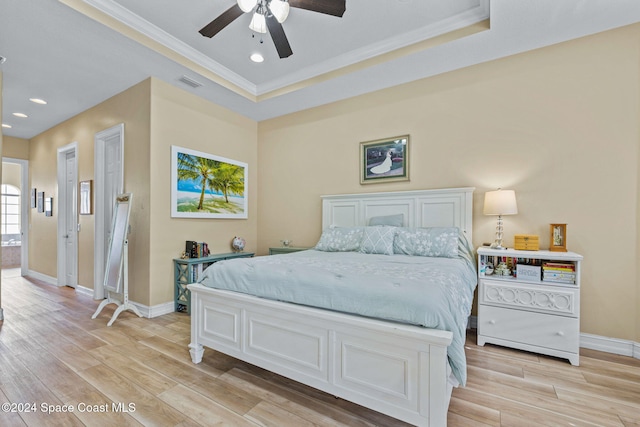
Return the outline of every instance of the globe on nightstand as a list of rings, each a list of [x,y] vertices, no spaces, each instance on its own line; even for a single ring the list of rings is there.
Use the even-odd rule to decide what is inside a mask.
[[[232,249],[236,252],[241,252],[244,248],[246,243],[244,239],[241,237],[236,237],[238,236],[234,237],[231,243]]]

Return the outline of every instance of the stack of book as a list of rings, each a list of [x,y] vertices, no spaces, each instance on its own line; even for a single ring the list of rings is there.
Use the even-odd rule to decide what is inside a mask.
[[[190,241],[186,241],[185,252],[189,258],[196,258],[205,257],[209,256],[209,249],[207,243],[203,242]]]
[[[542,282],[549,282],[569,284],[576,284],[576,276],[575,265],[571,263],[551,262],[545,262],[542,266],[543,273]]]

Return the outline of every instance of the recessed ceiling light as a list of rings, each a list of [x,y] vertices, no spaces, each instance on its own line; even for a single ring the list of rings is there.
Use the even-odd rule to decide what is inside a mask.
[[[48,104],[47,103],[47,101],[43,100],[44,99],[34,98],[30,98],[29,100],[34,103],[44,105]]]
[[[2,123],[2,128],[12,128],[12,126],[8,124]]]
[[[27,115],[23,113],[16,112],[12,114],[14,115],[14,116],[22,118],[26,118],[28,117]]]
[[[264,61],[264,57],[260,54],[259,53],[255,53],[251,55],[250,58],[253,62],[260,63]]]

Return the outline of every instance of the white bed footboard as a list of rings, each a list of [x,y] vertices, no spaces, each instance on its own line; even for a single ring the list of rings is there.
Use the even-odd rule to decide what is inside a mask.
[[[208,288],[198,284],[191,284],[191,337],[190,352],[194,363],[201,362],[205,346],[279,374],[326,392],[418,426],[446,426],[447,411],[452,388],[448,380],[450,370],[445,352],[453,337],[450,332],[405,325],[354,316],[292,304],[268,300],[233,292]]]

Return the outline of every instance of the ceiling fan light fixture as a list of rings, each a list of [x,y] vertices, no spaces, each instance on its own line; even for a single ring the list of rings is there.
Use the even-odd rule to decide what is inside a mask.
[[[268,6],[270,11],[279,23],[283,23],[287,18],[290,10],[290,6],[288,1],[282,0],[271,0]]]
[[[262,6],[259,6],[252,18],[249,28],[254,31],[258,33],[262,33],[263,34],[267,32],[266,20]]]
[[[252,53],[250,57],[251,61],[255,62],[256,63],[261,63],[264,61],[264,57],[259,53]]]
[[[240,8],[243,12],[248,13],[252,11],[257,4],[259,0],[237,0],[237,3]]]

